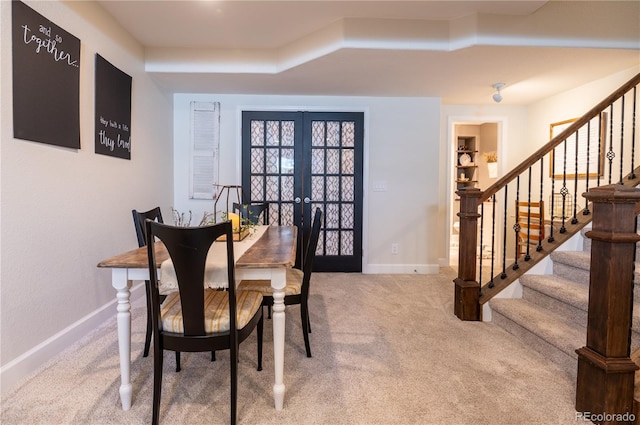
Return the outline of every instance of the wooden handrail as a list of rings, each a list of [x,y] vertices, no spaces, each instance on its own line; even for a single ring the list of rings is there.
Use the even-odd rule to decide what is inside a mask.
[[[603,110],[621,97],[632,88],[640,83],[640,73],[639,73],[591,109],[580,118],[567,128],[506,174],[484,191],[478,201],[480,203],[488,200],[495,194],[523,172],[536,163],[554,148],[559,145],[593,118],[599,115]]]
[[[632,111],[629,119],[632,130],[631,141],[629,145],[632,170],[626,176],[622,177],[622,160],[625,154],[621,140],[620,151],[613,151],[611,145],[606,155],[611,169],[612,160],[618,155],[620,159],[620,185],[633,187],[640,184],[640,167],[635,167],[634,156],[635,146],[637,88],[640,83],[640,73],[622,85],[560,133],[484,191],[477,188],[466,188],[456,191],[460,198],[458,216],[460,220],[459,237],[466,244],[460,244],[458,256],[458,275],[455,281],[455,313],[461,320],[481,320],[483,305],[587,224],[592,219],[588,204],[579,212],[577,208],[565,214],[563,209],[560,228],[554,228],[554,222],[552,217],[549,237],[537,245],[534,253],[521,258],[514,252],[514,263],[507,264],[508,254],[507,193],[515,199],[519,198],[521,178],[525,178],[523,189],[527,194],[531,194],[531,171],[533,165],[542,161],[549,153],[570,139],[602,112],[620,103],[624,109],[625,97],[633,92]],[[484,257],[477,252],[477,241],[478,225],[484,219],[483,214],[479,209],[484,202],[494,201],[498,193],[504,193],[504,211],[497,213],[502,215],[502,229],[498,230],[500,241],[494,242],[495,223],[492,227],[491,244],[488,258],[491,270],[489,280],[482,280],[482,270],[486,267],[482,262]],[[578,186],[578,176],[571,176],[574,181],[574,193],[571,195],[566,185],[566,173],[558,193],[562,195],[563,202],[566,195],[573,196],[573,205],[577,206]],[[541,163],[540,188],[538,195],[542,198],[545,191]],[[622,131],[625,119],[623,109],[619,126],[621,138],[626,134]],[[598,155],[602,155],[602,161],[605,155],[598,142]],[[495,274],[494,266],[497,262],[499,271]],[[553,181],[551,178],[551,192],[554,192]],[[600,186],[600,177],[597,178],[596,186]],[[495,221],[495,210],[490,218]],[[511,183],[518,182],[513,188],[512,193]],[[589,190],[589,179],[585,189]],[[608,180],[611,184],[611,170]],[[496,251],[501,258],[496,259]],[[515,224],[513,228],[517,232]]]

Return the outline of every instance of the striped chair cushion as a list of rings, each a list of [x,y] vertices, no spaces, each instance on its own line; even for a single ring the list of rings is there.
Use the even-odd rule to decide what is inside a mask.
[[[303,276],[302,270],[289,268],[286,274],[286,280],[285,295],[296,295],[301,294],[301,291]],[[252,291],[256,291],[268,296],[272,295],[273,291],[269,280],[242,280],[238,288],[242,290]]]
[[[205,332],[209,333],[230,331],[228,291],[205,289],[205,298],[204,302],[205,310]],[[162,327],[164,331],[178,333],[183,333],[184,331],[180,299],[179,292],[173,292],[167,296],[161,307],[161,313]],[[262,294],[258,292],[236,290],[237,306],[237,328],[240,329],[246,325],[260,308],[262,303]]]

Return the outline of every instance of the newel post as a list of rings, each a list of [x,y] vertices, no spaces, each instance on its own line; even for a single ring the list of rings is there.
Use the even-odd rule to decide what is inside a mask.
[[[460,218],[459,235],[458,276],[455,280],[454,313],[459,319],[467,321],[481,321],[481,308],[479,303],[480,291],[480,285],[476,279],[478,219],[480,215],[478,211],[478,200],[482,193],[478,188],[467,188],[456,192],[460,197],[460,211],[457,216]]]
[[[640,200],[640,189],[618,185],[610,185],[594,188],[584,195],[588,201],[593,203],[593,215],[592,230],[585,235],[592,239],[589,291],[589,302],[586,346],[576,350],[578,357],[578,366],[576,396],[576,410],[580,413],[588,412],[598,424],[633,423],[633,412],[634,376],[637,366],[630,358],[631,323],[633,300],[634,263],[636,243],[640,238],[636,231],[636,205]]]

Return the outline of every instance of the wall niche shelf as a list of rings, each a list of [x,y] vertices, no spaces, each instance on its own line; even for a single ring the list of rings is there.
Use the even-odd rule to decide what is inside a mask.
[[[471,188],[476,187],[477,182],[477,160],[478,150],[477,141],[475,136],[457,136],[457,148],[455,158],[455,182],[456,190],[464,188]]]

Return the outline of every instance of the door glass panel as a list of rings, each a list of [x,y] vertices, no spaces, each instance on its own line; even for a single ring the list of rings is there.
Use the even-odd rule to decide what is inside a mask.
[[[352,229],[354,225],[354,208],[353,204],[343,204],[341,210],[341,228],[345,228]]]
[[[251,199],[265,199],[264,192],[264,177],[259,175],[251,177]]]
[[[312,140],[312,146],[325,146],[325,141],[324,122],[318,121],[312,121],[312,135],[311,133]]]
[[[354,147],[355,137],[355,122],[343,122],[342,129],[342,147]]]
[[[342,177],[342,201],[347,202],[354,202],[354,184],[353,177],[349,176],[344,176],[346,177]]]
[[[260,174],[264,173],[264,151],[261,149],[252,149],[251,156],[252,156],[251,171],[253,173]]]
[[[341,231],[341,240],[340,255],[353,255],[353,242],[354,238],[353,235],[353,231]]]
[[[276,176],[266,176],[266,201],[278,201],[280,196],[279,187],[280,187],[279,182],[279,178]]]
[[[326,201],[339,201],[340,199],[339,177],[335,176],[326,176]]]
[[[342,174],[354,174],[354,153],[353,149],[342,149]]]
[[[327,130],[326,145],[336,147],[340,145],[340,122],[327,122]]]
[[[324,158],[324,149],[313,148],[312,151],[312,165],[311,170],[312,174],[324,174],[324,167],[325,163]]]
[[[294,180],[293,176],[282,176],[281,181],[281,200],[286,201],[292,201],[294,198]]]
[[[264,121],[252,121],[251,126],[251,146],[264,146]]]
[[[317,200],[321,200],[325,198],[324,193],[324,178],[321,176],[312,176],[312,198],[310,199]],[[320,208],[323,209],[323,205],[320,205]]]
[[[281,149],[281,166],[280,170],[281,174],[293,174],[294,170],[294,149]]]
[[[269,146],[280,146],[280,121],[267,121],[267,131],[266,144]]]
[[[282,141],[281,146],[294,146],[295,134],[294,129],[295,131],[295,125],[294,121],[281,121],[282,133]]]
[[[328,149],[326,152],[327,159],[326,162],[326,169],[328,174],[337,174],[341,171],[339,170],[340,166],[340,151],[337,149]]]
[[[273,174],[277,174],[279,170],[279,153],[277,149],[268,149],[266,155],[266,173]]]
[[[325,211],[326,218],[325,222],[326,228],[339,228],[339,213],[337,204],[327,204]]]
[[[287,223],[287,225],[293,224],[294,222],[294,208],[292,203],[281,204],[281,214],[282,216],[280,222],[283,223]]]
[[[338,255],[339,253],[338,249],[339,243],[338,238],[339,232],[337,231],[325,230],[326,240],[325,255]]]

